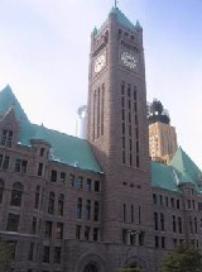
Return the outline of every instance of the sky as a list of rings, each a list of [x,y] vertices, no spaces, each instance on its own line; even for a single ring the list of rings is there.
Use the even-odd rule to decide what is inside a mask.
[[[87,101],[90,34],[95,26],[100,26],[104,21],[114,3],[112,0],[0,0],[0,90],[9,84],[31,121],[38,124],[43,123],[46,127],[51,128],[74,135],[78,107]],[[154,97],[159,99],[170,113],[172,125],[176,127],[178,138],[178,143],[193,159],[202,169],[202,0],[119,0],[119,7],[132,22],[139,20],[144,30],[144,43],[146,70],[146,77],[148,101],[152,101]]]

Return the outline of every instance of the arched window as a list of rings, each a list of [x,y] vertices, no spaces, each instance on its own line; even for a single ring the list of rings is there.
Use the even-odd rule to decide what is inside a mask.
[[[13,206],[19,206],[17,207],[21,206],[22,198],[22,193],[23,195],[24,186],[19,182],[17,182],[13,184],[13,187],[11,195],[11,203],[9,203]]]
[[[86,265],[83,272],[98,272],[98,269],[96,264],[93,263],[91,264]]]
[[[48,211],[48,213],[53,214],[54,213],[54,209],[55,197],[55,193],[54,192],[50,192],[49,195]]]
[[[64,208],[64,195],[62,194],[60,194],[58,200],[58,214],[62,216],[63,216]]]
[[[4,182],[1,178],[0,181],[0,203],[2,203],[3,198],[4,186]]]

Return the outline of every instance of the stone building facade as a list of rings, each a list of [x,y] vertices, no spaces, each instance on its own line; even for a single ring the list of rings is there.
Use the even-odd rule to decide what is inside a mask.
[[[168,123],[168,124],[158,121],[149,124],[149,144],[150,156],[152,160],[162,162],[169,163],[176,152],[177,150],[177,136],[175,128]]]
[[[202,202],[201,192],[202,172],[180,147],[169,165],[149,161],[148,126],[146,116],[146,97],[145,74],[142,29],[138,22],[134,26],[118,8],[114,7],[102,27],[93,31],[92,36],[90,60],[88,105],[88,140],[80,139],[31,123],[24,112],[9,86],[0,92],[0,238],[11,244],[14,249],[12,271],[19,272],[116,272],[122,267],[141,267],[144,272],[158,272],[162,258],[179,244],[185,243],[198,247],[202,247],[202,220],[201,216]]]

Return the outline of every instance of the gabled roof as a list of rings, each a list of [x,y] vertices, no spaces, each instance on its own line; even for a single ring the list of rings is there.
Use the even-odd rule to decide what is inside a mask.
[[[0,115],[3,117],[6,112],[11,108],[13,108],[15,112],[17,120],[18,120],[20,129],[19,136],[19,143],[23,145],[29,146],[32,139],[44,140],[51,145],[52,160],[59,161],[66,164],[73,166],[78,167],[84,170],[88,170],[96,172],[102,172],[102,170],[94,156],[94,155],[89,144],[86,140],[81,139],[53,130],[47,128],[42,125],[41,126],[31,123],[28,119],[24,111],[9,86],[8,86],[0,92]]]
[[[24,122],[29,122],[28,118],[18,101],[12,91],[11,87],[8,84],[0,93],[0,115],[1,117],[8,111],[12,108],[15,110],[15,113],[18,120],[21,121],[21,120]]]
[[[179,147],[170,164],[172,166],[176,169],[185,177],[189,180],[193,182],[195,181],[195,182],[202,178],[202,172],[189,156],[183,151],[181,147]]]
[[[163,163],[153,162],[151,163],[152,179],[152,186],[171,191],[180,192],[180,185],[187,183],[192,184],[197,192],[201,193],[202,177],[202,173],[200,169],[198,167],[191,159],[182,149],[180,146],[177,151],[169,165],[161,164]]]

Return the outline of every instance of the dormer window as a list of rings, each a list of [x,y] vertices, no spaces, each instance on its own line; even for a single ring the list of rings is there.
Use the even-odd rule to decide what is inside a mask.
[[[13,132],[12,130],[8,130],[4,129],[2,132],[1,143],[1,145],[9,147],[13,146],[12,145],[13,136]]]

